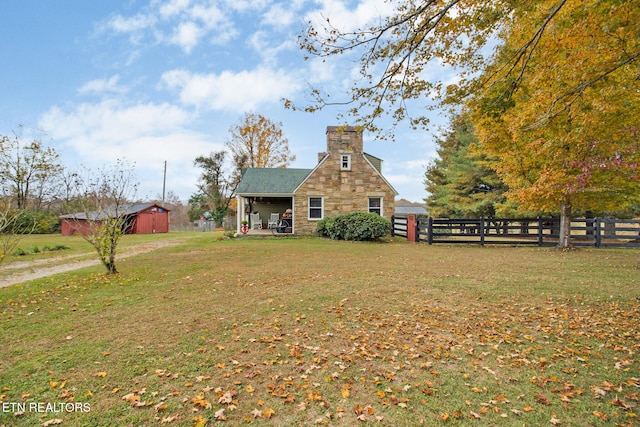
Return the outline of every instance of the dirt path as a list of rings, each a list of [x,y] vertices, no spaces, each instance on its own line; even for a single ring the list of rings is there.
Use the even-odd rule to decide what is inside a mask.
[[[0,271],[5,271],[15,269],[28,269],[23,271],[0,278],[0,288],[61,273],[101,264],[98,259],[80,259],[94,254],[89,252],[83,254],[30,261],[13,263],[2,267]],[[166,240],[168,241],[155,242],[135,245],[129,247],[116,257],[120,260],[140,254],[150,252],[157,249],[178,244],[181,241],[175,240]],[[47,267],[47,265],[60,263],[60,264]]]

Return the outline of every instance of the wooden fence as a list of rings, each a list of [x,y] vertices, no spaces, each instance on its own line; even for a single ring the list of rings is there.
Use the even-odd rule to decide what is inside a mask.
[[[560,224],[558,218],[514,219],[482,218],[476,219],[449,219],[417,217],[414,215],[392,217],[393,235],[404,237],[411,241],[426,242],[430,244],[441,243],[503,244],[522,245],[555,246],[559,239]],[[612,247],[640,247],[640,220],[615,219],[611,218],[586,218],[582,219],[573,219],[571,225],[571,238],[573,246]]]

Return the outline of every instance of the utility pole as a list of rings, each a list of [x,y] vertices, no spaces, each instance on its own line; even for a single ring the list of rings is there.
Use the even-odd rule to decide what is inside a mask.
[[[165,199],[166,181],[166,176],[167,162],[165,159],[164,163],[164,167],[163,186],[162,197],[162,201],[163,207],[165,203]]]

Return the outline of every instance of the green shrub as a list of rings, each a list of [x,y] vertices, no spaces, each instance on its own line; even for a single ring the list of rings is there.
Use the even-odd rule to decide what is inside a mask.
[[[47,252],[65,250],[70,249],[70,247],[62,244],[58,244],[53,247],[46,245],[41,248],[37,246],[32,247],[27,250],[21,248],[17,248],[13,253],[15,256],[23,256],[33,254],[37,254],[43,252]]]
[[[14,255],[17,256],[24,256],[28,254],[28,252],[21,248],[17,248],[14,252]]]
[[[390,235],[391,231],[391,221],[374,213],[348,213],[322,219],[317,224],[317,232],[322,236],[327,236],[335,240],[343,240],[366,241],[380,240],[383,237]]]
[[[13,227],[12,232],[16,234],[49,234],[58,232],[60,228],[58,216],[54,213],[50,211],[23,211],[18,217]]]

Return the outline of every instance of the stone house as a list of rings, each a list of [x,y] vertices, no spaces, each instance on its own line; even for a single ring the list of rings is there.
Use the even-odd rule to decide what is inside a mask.
[[[326,131],[327,151],[318,154],[318,164],[312,169],[278,168],[246,168],[236,192],[238,203],[238,231],[243,220],[248,220],[250,231],[275,227],[281,232],[300,234],[315,234],[317,221],[325,217],[352,212],[374,212],[390,219],[394,212],[397,192],[384,177],[381,172],[382,160],[363,151],[363,134],[352,127],[329,126]],[[276,224],[272,215],[276,214],[282,222]]]

